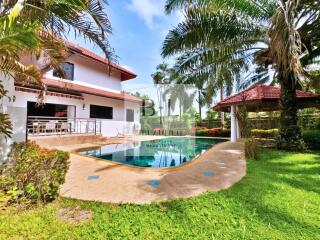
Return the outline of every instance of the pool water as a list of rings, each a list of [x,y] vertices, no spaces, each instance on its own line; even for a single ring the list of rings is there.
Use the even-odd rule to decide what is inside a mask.
[[[135,166],[153,168],[167,168],[179,166],[194,159],[216,144],[223,142],[225,140],[204,138],[165,138],[165,139],[137,142],[107,145],[87,150],[81,151],[78,153],[91,156],[128,165]]]

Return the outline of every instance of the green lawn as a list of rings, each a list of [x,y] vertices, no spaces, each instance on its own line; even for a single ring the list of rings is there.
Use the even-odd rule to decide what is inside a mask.
[[[248,161],[248,173],[245,179],[228,190],[215,193],[211,192],[195,198],[186,200],[180,200],[144,206],[126,205],[113,205],[62,199],[43,207],[15,214],[3,213],[0,219],[0,239],[139,239],[246,239],[282,239],[308,239],[313,240],[320,239],[320,154],[300,154],[277,152],[265,152],[258,161]],[[55,214],[57,210],[63,207],[77,207],[92,210],[94,219],[81,224],[74,224],[63,222],[57,218]]]

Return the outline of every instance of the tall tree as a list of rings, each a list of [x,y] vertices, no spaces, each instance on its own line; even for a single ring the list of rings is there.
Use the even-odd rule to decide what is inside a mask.
[[[170,79],[171,69],[170,69],[168,64],[166,63],[161,63],[163,64],[159,64],[156,68],[156,72],[151,75],[153,82],[157,88],[157,92],[159,108],[160,118],[160,124],[164,123],[163,122],[163,95],[164,89],[166,84],[170,83]]]
[[[300,130],[297,124],[297,107],[296,90],[298,81],[307,78],[307,65],[315,62],[320,52],[319,45],[320,33],[319,16],[320,5],[319,1],[303,0],[255,0],[194,0],[190,1],[184,0],[168,0],[166,7],[167,13],[183,6],[185,14],[185,20],[181,23],[167,35],[163,48],[163,56],[182,54],[199,49],[209,49],[208,58],[206,55],[200,56],[204,63],[210,57],[211,64],[208,71],[219,73],[218,69],[227,68],[237,62],[244,66],[243,70],[249,67],[255,66],[264,72],[271,70],[275,72],[275,80],[281,85],[281,125],[279,146],[281,149],[294,150],[304,149]]]
[[[197,92],[188,92],[191,90],[189,86],[185,84],[178,84],[177,83],[168,85],[167,86],[163,94],[166,96],[168,95],[170,98],[172,111],[175,111],[175,108],[178,101],[179,111],[179,115],[181,121],[182,116],[182,113],[184,113],[192,107],[193,103],[193,101]]]
[[[53,68],[59,71],[63,75],[60,65],[68,55],[68,50],[61,38],[67,37],[72,30],[76,36],[81,36],[87,40],[92,42],[99,46],[109,59],[113,56],[108,40],[108,36],[111,32],[111,27],[109,19],[105,12],[105,7],[106,1],[102,0],[61,0],[57,1],[53,0],[5,0],[0,2],[0,71],[1,75],[0,84],[0,89],[3,88],[2,81],[9,76],[13,77],[17,81],[31,82],[42,86],[42,94],[46,88],[42,83],[42,74],[49,69]],[[30,54],[39,57],[45,57],[47,65],[42,68],[32,65],[25,66],[20,60],[22,56]],[[0,129],[0,133],[10,136],[10,132],[4,130],[10,128],[9,119],[7,114],[0,112],[0,125],[8,127]],[[1,92],[0,96],[0,100],[5,97],[5,92]],[[40,95],[38,100],[43,101],[43,95]]]

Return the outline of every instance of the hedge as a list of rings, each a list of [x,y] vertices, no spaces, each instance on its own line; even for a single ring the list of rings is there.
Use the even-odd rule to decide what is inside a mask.
[[[252,136],[258,138],[277,139],[275,138],[277,138],[279,134],[279,130],[277,129],[271,129],[267,130],[259,129],[252,129],[251,132]]]
[[[320,151],[320,130],[314,130],[307,130],[303,131],[303,139],[305,143],[310,150],[316,150]],[[277,129],[264,130],[260,129],[253,129],[252,131],[251,129],[252,136],[257,138],[276,139],[277,139],[279,134],[279,130]]]
[[[213,128],[209,129],[205,128],[200,128],[196,130],[196,136],[200,136],[217,137],[230,137],[231,132],[230,131],[229,129]]]
[[[314,150],[320,151],[320,130],[306,130],[308,131],[303,131],[303,137],[304,141],[309,149]]]

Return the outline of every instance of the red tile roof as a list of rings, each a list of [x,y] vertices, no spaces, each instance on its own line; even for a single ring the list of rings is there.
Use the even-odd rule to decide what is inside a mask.
[[[216,109],[233,105],[239,105],[244,103],[253,102],[258,102],[264,100],[276,100],[280,99],[280,88],[278,87],[270,86],[259,84],[257,84],[241,92],[227,98],[220,102],[215,106],[212,108]],[[320,98],[320,95],[310,92],[301,91],[297,90],[296,93],[298,99],[319,98]]]
[[[113,68],[117,70],[121,73],[121,80],[124,81],[136,78],[137,76],[136,74],[121,66],[114,63],[103,57],[99,56],[99,55],[80,46],[67,40],[63,39],[61,39],[67,46],[68,48],[76,50],[76,52],[85,56],[91,58],[104,64],[109,65]]]
[[[99,89],[91,87],[89,87],[69,82],[62,81],[53,79],[43,78],[43,83],[44,83],[49,86],[60,88],[66,90],[70,90],[75,91],[81,93],[94,95],[104,97],[121,100],[126,101],[134,102],[138,103],[142,103],[142,99],[139,98],[125,93],[116,93],[109,91]]]

